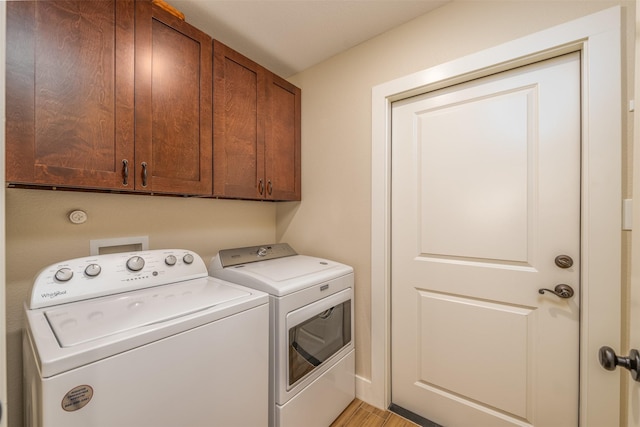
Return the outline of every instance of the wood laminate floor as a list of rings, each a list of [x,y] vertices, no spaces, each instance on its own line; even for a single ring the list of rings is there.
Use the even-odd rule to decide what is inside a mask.
[[[403,418],[396,414],[389,411],[384,411],[374,407],[358,399],[354,399],[351,403],[331,425],[330,427],[416,427],[417,425],[410,421]]]

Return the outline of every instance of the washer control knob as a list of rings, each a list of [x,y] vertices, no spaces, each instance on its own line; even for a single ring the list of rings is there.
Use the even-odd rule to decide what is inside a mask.
[[[183,261],[187,264],[192,264],[194,261],[194,257],[193,255],[188,253],[183,256]]]
[[[92,263],[87,266],[84,271],[86,275],[90,277],[94,277],[98,276],[101,272],[101,268],[98,264]]]
[[[139,256],[133,256],[127,260],[126,265],[129,270],[134,272],[142,270],[145,264],[145,262],[143,258]]]
[[[70,280],[73,276],[73,271],[69,268],[64,267],[58,270],[55,274],[55,279],[61,282],[65,282]]]
[[[176,264],[177,260],[175,256],[173,255],[168,255],[165,259],[165,264],[169,266],[172,266]]]

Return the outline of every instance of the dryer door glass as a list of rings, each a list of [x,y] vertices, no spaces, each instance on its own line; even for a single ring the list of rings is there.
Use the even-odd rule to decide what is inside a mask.
[[[289,387],[309,373],[351,342],[351,300],[347,300],[313,315],[305,321],[289,328],[288,335],[288,351],[289,355],[288,372],[288,381]]]

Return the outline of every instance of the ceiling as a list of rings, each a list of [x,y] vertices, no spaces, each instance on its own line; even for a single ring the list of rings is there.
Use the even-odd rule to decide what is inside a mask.
[[[185,14],[186,21],[237,51],[257,62],[279,75],[286,78],[335,55],[443,5],[449,0],[166,0],[169,4]]]

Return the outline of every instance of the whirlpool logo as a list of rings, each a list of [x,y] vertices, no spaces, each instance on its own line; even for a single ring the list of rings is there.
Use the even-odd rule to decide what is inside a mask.
[[[59,291],[42,293],[41,296],[44,300],[46,298],[51,299],[57,297],[61,295],[64,295],[68,292],[65,290],[61,290],[63,291]]]

